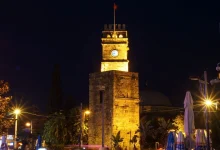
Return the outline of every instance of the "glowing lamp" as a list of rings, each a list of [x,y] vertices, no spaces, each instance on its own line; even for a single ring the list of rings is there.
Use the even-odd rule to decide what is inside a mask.
[[[90,113],[89,109],[88,111],[87,109],[85,112],[86,115],[89,115]]]
[[[16,115],[20,114],[21,110],[20,112],[20,109],[16,109],[14,110],[14,114],[16,114]]]
[[[26,125],[27,127],[31,126],[31,123],[27,122]]]
[[[205,104],[206,106],[210,106],[214,103],[210,100],[208,99],[206,101],[205,99]]]

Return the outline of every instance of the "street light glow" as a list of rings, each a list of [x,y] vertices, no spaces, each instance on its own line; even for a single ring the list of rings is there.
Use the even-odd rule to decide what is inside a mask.
[[[31,123],[27,122],[26,125],[27,127],[31,126]]]
[[[85,112],[86,115],[89,115],[90,113],[89,109],[88,111],[87,109]]]
[[[205,101],[205,105],[209,107],[210,106],[214,103],[209,99],[208,99],[206,100]]]
[[[15,109],[14,112],[14,114],[18,115],[19,113],[20,115],[21,110],[19,109]]]

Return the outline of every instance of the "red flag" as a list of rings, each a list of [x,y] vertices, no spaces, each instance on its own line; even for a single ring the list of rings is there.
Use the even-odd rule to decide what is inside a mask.
[[[115,11],[117,8],[117,6],[114,2],[114,7],[113,7]]]

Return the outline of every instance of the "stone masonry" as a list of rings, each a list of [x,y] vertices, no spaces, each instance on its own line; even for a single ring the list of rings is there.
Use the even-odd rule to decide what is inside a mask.
[[[109,147],[114,147],[111,139],[112,135],[116,135],[120,130],[121,134],[121,137],[125,139],[123,141],[120,145],[121,147],[129,149],[132,145],[131,146],[130,140],[134,135],[139,126],[139,94],[138,77],[138,73],[131,72],[115,71],[108,71],[95,73],[90,74],[89,79],[89,106],[91,113],[89,121],[89,144],[94,145],[101,145],[102,141],[102,103],[100,100],[100,86],[104,87],[104,125],[105,145]],[[139,150],[139,141],[136,145]],[[136,135],[140,136],[138,133]]]

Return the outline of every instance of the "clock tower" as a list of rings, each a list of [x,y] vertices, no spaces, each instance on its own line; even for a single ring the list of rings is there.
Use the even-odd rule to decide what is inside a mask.
[[[141,136],[136,132],[139,127],[139,84],[138,86],[139,80],[138,73],[128,71],[128,60],[127,56],[128,48],[128,41],[127,32],[125,29],[125,25],[116,24],[112,25],[109,25],[105,25],[102,34],[101,45],[102,43],[102,53],[101,72],[91,73],[89,76],[89,108],[91,113],[88,124],[89,128],[88,133],[88,145],[95,145],[100,147],[107,146],[110,148],[114,148],[114,141],[112,140],[112,136],[116,136],[120,131],[120,135],[124,141],[119,144],[124,149],[133,149],[134,145],[130,142],[132,138]],[[138,141],[135,145],[138,150],[140,149],[140,145]]]
[[[128,62],[129,64],[128,57],[128,49],[129,51],[128,42],[128,37],[126,29],[124,24],[110,24],[104,26],[104,30],[102,32],[102,43],[101,41],[102,47],[102,57],[101,68],[101,72],[115,70],[119,71],[123,71],[128,72]]]

